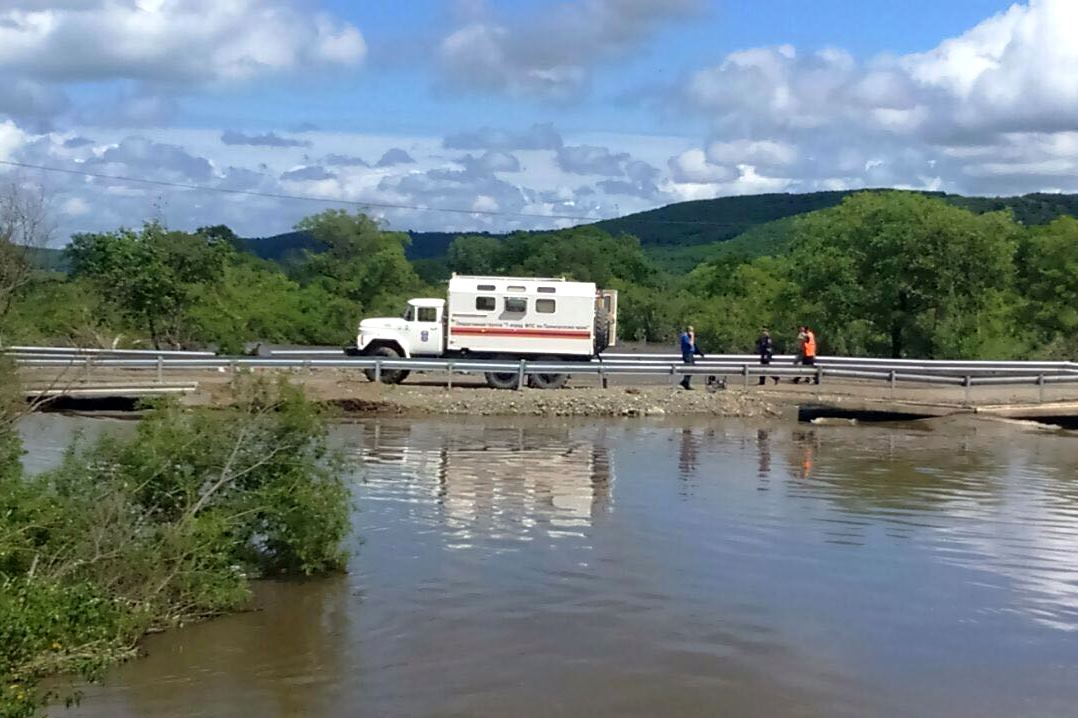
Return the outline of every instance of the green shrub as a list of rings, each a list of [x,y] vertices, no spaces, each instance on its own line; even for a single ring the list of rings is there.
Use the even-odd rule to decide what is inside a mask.
[[[349,528],[349,495],[336,456],[327,449],[324,419],[298,389],[283,382],[241,381],[235,388],[235,406],[224,410],[185,410],[172,401],[154,407],[129,439],[105,438],[90,446],[72,448],[58,469],[35,477],[21,476],[18,467],[19,446],[14,432],[0,433],[0,716],[29,716],[50,698],[36,691],[42,676],[72,671],[92,678],[104,665],[130,654],[137,640],[147,629],[167,627],[237,609],[249,598],[248,577],[263,575],[317,575],[342,569],[346,558],[340,546]]]

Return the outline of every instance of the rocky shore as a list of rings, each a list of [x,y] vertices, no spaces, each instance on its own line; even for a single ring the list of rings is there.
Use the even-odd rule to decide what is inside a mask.
[[[710,393],[702,390],[688,391],[666,387],[594,388],[579,388],[550,391],[540,390],[503,391],[468,387],[448,389],[434,387],[402,385],[382,388],[374,392],[363,392],[364,396],[334,399],[327,402],[349,413],[415,415],[631,417],[687,416],[694,415],[743,417],[779,417],[792,404],[773,400],[762,394],[733,390]]]

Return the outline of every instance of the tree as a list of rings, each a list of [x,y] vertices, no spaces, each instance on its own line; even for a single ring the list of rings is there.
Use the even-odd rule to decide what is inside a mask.
[[[1060,217],[1047,226],[1032,228],[1018,253],[1019,286],[1021,295],[1028,303],[1029,311],[1026,316],[1041,341],[1063,346],[1064,352],[1078,350],[1078,259],[1078,220],[1073,217]]]
[[[786,257],[761,257],[748,263],[732,257],[718,259],[695,270],[689,277],[690,295],[696,298],[695,306],[683,311],[686,315],[682,323],[693,323],[702,346],[708,351],[743,352],[751,350],[762,326],[772,328],[777,351],[782,351],[791,345],[799,301],[800,288],[792,278],[793,267]]]
[[[447,254],[448,265],[451,271],[459,274],[484,276],[497,274],[501,258],[501,243],[496,237],[478,235],[457,237],[450,245]]]
[[[327,249],[319,254],[309,253],[297,273],[302,281],[321,284],[331,293],[354,302],[359,310],[366,310],[373,306],[382,306],[386,297],[421,291],[424,286],[405,256],[405,248],[411,240],[407,234],[383,231],[375,221],[361,213],[351,214],[342,210],[329,210],[304,219],[295,226],[297,230],[307,232]]]
[[[76,235],[67,251],[71,261],[73,277],[91,279],[121,313],[145,331],[156,348],[163,343],[182,347],[190,338],[184,315],[205,288],[220,278],[234,251],[227,243],[197,235],[168,231],[158,223],[148,223],[139,232],[123,229],[109,233]]]
[[[1013,261],[1020,229],[1007,211],[979,215],[913,192],[857,193],[835,208],[809,214],[797,222],[791,257],[795,269],[793,278],[801,286],[805,322],[818,326],[824,343],[837,339],[850,350],[871,352],[885,349],[893,357],[912,355],[928,357],[969,355],[998,340],[991,332],[1000,323],[978,321],[987,312],[999,310],[999,297],[1009,291],[1013,282]],[[962,332],[973,332],[975,341],[962,341]]]
[[[39,189],[33,190],[13,182],[0,190],[0,329],[18,293],[32,280],[33,272],[31,257],[33,251],[44,247],[51,237],[53,230],[44,192]]]

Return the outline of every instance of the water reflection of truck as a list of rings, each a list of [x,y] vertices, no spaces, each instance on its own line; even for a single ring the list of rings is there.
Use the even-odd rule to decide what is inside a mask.
[[[489,428],[453,434],[416,427],[375,427],[360,456],[367,464],[391,464],[403,475],[414,477],[431,490],[433,498],[443,505],[447,518],[469,525],[482,522],[504,523],[503,529],[533,521],[564,529],[588,525],[596,512],[605,510],[611,500],[612,470],[607,448],[588,440],[574,438],[568,430]]]
[[[359,325],[355,347],[349,353],[391,359],[406,357],[432,357],[519,360],[523,359],[560,362],[589,360],[616,342],[617,291],[598,289],[594,283],[568,281],[563,278],[534,278],[453,276],[449,282],[447,299],[424,298],[410,299],[403,317],[363,319]],[[567,373],[528,375],[529,384],[536,388],[557,388],[566,384]],[[518,373],[487,372],[486,383],[495,388],[517,388]],[[399,383],[410,374],[408,370],[388,369],[379,372],[382,382]],[[373,369],[367,377],[375,378]]]

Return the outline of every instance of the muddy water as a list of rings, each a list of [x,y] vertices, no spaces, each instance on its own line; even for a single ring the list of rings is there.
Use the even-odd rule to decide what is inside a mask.
[[[335,437],[356,460],[357,540],[348,577],[305,584],[261,584],[257,610],[150,639],[147,657],[111,671],[104,686],[90,688],[76,716],[786,716],[1074,716],[1078,705],[1078,438],[987,424],[938,423],[932,428],[759,425],[730,421],[711,423],[590,422],[560,425],[472,419],[372,422],[338,427]],[[34,455],[45,455],[64,430],[32,434]]]

